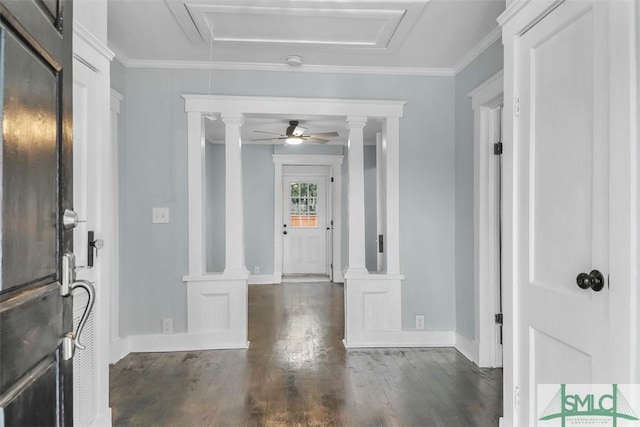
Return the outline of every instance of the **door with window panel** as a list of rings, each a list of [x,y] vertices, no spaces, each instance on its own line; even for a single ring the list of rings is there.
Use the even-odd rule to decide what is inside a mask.
[[[327,255],[327,203],[326,176],[285,176],[283,183],[283,235],[283,274],[327,274],[328,270]]]

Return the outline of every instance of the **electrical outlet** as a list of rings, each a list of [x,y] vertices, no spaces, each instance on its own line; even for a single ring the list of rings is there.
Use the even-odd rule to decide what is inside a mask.
[[[165,207],[156,207],[152,208],[152,223],[169,223],[169,208]]]
[[[173,333],[173,329],[172,320],[171,318],[164,318],[166,319],[162,319],[162,333],[165,334],[169,334]]]
[[[424,315],[416,315],[415,318],[415,328],[418,330],[424,330]]]
[[[259,275],[260,273],[260,267],[258,266],[254,266],[254,273],[255,275]]]

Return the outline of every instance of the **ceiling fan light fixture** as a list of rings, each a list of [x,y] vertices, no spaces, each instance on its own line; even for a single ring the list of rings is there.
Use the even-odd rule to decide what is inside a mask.
[[[291,145],[297,145],[302,143],[303,141],[303,139],[299,137],[293,136],[292,136],[285,139],[285,143]]]
[[[290,55],[286,57],[286,63],[291,66],[297,67],[302,65],[303,63],[303,57],[298,55]]]

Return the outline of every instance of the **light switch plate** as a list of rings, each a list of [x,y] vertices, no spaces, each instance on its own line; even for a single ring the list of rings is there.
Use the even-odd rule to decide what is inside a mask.
[[[156,207],[152,208],[152,223],[169,223],[169,208],[165,207]]]

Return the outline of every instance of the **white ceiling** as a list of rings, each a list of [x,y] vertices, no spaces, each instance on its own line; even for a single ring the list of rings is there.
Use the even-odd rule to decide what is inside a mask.
[[[299,68],[313,70],[368,67],[372,71],[384,69],[401,74],[422,74],[445,73],[455,69],[476,46],[497,28],[496,19],[506,6],[504,0],[187,0],[109,0],[108,5],[108,39],[120,60],[129,66],[169,65],[183,62],[208,66],[210,56],[218,67],[282,67],[286,70],[285,60],[288,55],[301,55],[305,64]],[[211,33],[215,42],[210,45]]]
[[[453,75],[498,37],[496,19],[504,9],[506,0],[185,0],[109,0],[108,5],[108,40],[118,59],[127,67],[206,68],[346,72],[356,72],[409,75]],[[284,133],[289,120],[299,120],[309,133],[336,131],[341,134],[329,144],[344,144],[347,136],[344,118],[312,116],[304,117],[248,116],[242,129],[243,142],[265,137],[254,130]],[[207,140],[219,142],[224,140],[224,129],[221,121],[206,121]],[[365,140],[371,144],[380,128],[380,123],[370,121],[365,128]],[[295,67],[285,64],[288,55],[303,56],[303,65]],[[272,143],[258,140],[257,144]]]

